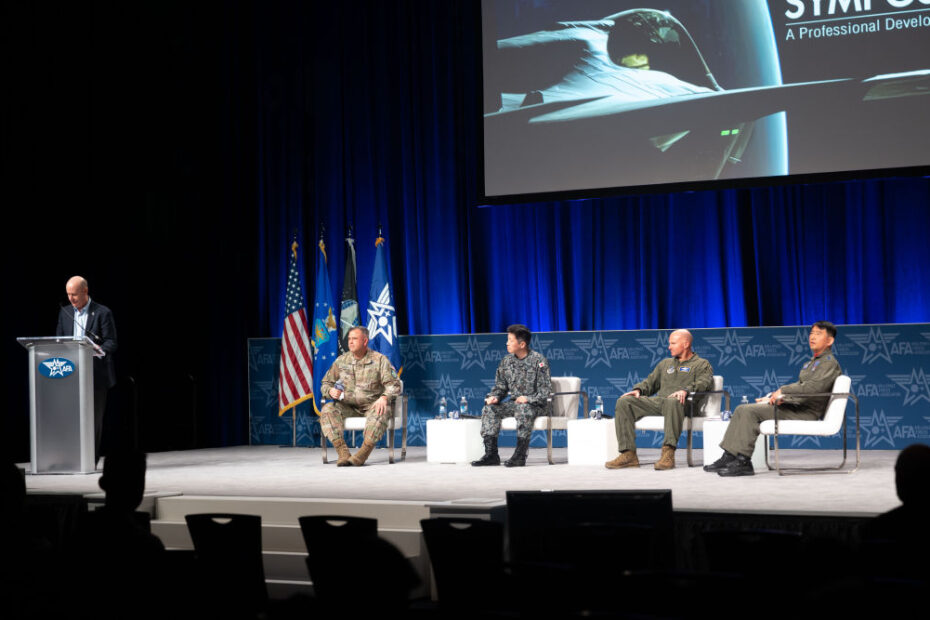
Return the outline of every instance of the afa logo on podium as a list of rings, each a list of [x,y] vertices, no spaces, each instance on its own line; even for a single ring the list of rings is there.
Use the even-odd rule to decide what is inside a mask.
[[[75,363],[65,358],[55,357],[39,363],[39,368],[40,374],[48,378],[64,378],[72,374],[75,370]]]

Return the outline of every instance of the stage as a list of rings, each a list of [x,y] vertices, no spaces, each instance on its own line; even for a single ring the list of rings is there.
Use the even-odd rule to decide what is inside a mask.
[[[155,453],[148,455],[147,494],[176,494],[201,496],[303,498],[402,501],[429,504],[473,499],[504,502],[506,490],[671,489],[675,511],[692,511],[873,516],[897,506],[893,468],[898,451],[864,450],[860,470],[848,475],[780,476],[773,471],[757,471],[756,476],[728,479],[704,472],[700,467],[687,468],[684,449],[678,451],[676,469],[659,473],[649,464],[633,470],[608,470],[604,467],[567,465],[566,449],[554,449],[555,465],[547,465],[544,449],[531,449],[526,468],[491,467],[475,468],[467,465],[426,463],[426,447],[409,447],[406,460],[388,464],[387,449],[377,449],[364,467],[335,467],[335,451],[329,449],[330,463],[323,465],[320,449],[257,446],[238,447]],[[98,475],[27,475],[27,489],[34,493],[99,493]],[[785,450],[784,462],[804,465],[840,463],[841,452],[825,450]],[[639,449],[642,462],[657,461],[659,450]],[[702,450],[694,451],[695,463],[701,463]],[[855,454],[850,452],[847,468],[854,464]],[[512,449],[502,448],[502,456],[507,458]]]

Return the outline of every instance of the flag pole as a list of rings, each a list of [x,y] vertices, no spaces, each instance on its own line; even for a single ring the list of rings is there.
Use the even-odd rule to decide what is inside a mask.
[[[296,440],[296,406],[291,406],[292,418],[292,443],[290,447],[295,448],[297,447]],[[291,246],[292,252],[296,253],[298,245],[297,240],[298,232],[296,228],[294,229],[293,240]]]

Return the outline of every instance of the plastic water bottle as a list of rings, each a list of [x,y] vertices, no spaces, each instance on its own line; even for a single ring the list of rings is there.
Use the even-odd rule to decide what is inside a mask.
[[[603,399],[601,395],[597,395],[595,403],[594,418],[599,420],[603,418],[604,406]]]
[[[438,419],[446,419],[448,416],[448,411],[446,398],[442,396],[439,407]]]
[[[461,417],[468,415],[468,403],[466,397],[462,396],[460,400],[459,407],[458,411],[455,417],[458,419]]]

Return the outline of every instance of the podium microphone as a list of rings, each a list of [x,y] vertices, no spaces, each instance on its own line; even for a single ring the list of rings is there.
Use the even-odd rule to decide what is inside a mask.
[[[73,323],[73,330],[76,327],[80,327],[84,330],[85,335],[90,335],[92,339],[97,344],[101,339],[99,336],[85,326],[86,327],[81,327],[77,320],[73,312],[65,316],[70,317]],[[67,305],[59,305],[60,312],[64,312],[68,308],[73,308],[73,306]],[[88,323],[90,318],[88,315]],[[72,338],[74,332],[72,331]]]

